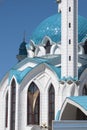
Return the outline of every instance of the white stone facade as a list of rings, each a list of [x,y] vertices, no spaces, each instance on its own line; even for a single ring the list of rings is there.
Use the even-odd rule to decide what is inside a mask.
[[[61,13],[61,47],[62,45],[61,50],[61,67],[62,65],[61,75],[62,79],[64,77],[78,77],[78,72],[77,68],[78,58],[77,51],[78,53],[78,24],[77,26],[78,20],[78,0],[63,0],[59,2],[60,6],[59,5],[59,10]]]
[[[59,3],[59,12],[61,12],[62,18],[61,23],[62,21],[62,27],[61,32],[62,36],[61,38],[61,42],[57,43],[51,40],[50,36],[45,36],[40,44],[36,44],[31,39],[29,47],[27,47],[27,57],[23,60],[21,61],[21,58],[19,54],[20,60],[21,62],[20,62],[6,74],[0,84],[0,130],[36,130],[43,129],[41,126],[44,124],[48,127],[45,128],[48,129],[49,125],[49,99],[50,101],[48,92],[49,94],[50,85],[52,85],[54,89],[54,104],[53,108],[54,112],[54,118],[55,120],[57,114],[61,109],[66,97],[87,95],[87,68],[86,64],[87,66],[87,53],[85,47],[87,41],[85,38],[85,41],[78,44],[78,24],[77,26],[78,18],[78,0],[57,0]],[[39,114],[39,123],[38,125],[30,123],[29,126],[27,122],[28,114],[27,115],[28,104],[27,100],[28,96],[29,88],[32,82],[33,83],[37,86],[40,96],[39,109],[40,107]],[[12,87],[15,88],[16,93],[12,93]],[[12,103],[14,106],[14,113],[12,113]],[[13,79],[15,83],[15,87],[13,86],[12,85]],[[12,125],[12,116],[14,116],[14,120]],[[15,96],[15,104],[13,99],[11,98]],[[82,71],[78,74],[80,67]],[[7,92],[8,94],[8,101],[7,98]],[[12,126],[13,124],[13,129],[12,128],[11,124]],[[85,89],[84,91],[84,87],[85,85]],[[65,77],[65,79],[62,78]]]
[[[59,82],[59,80],[55,75],[50,68],[49,68],[44,64],[42,64],[26,76],[22,82],[20,83],[22,84],[18,84],[16,79],[15,78],[15,77],[12,77],[12,79],[14,78],[16,83],[16,107],[15,126],[15,130],[31,130],[31,125],[29,126],[27,126],[27,94],[28,88],[31,82],[34,82],[38,87],[40,91],[40,118],[39,123],[40,127],[45,122],[48,127],[48,92],[50,84],[51,84],[54,86],[55,92],[55,116],[56,118],[57,111],[61,109],[62,104],[64,101],[66,97],[73,96],[77,96],[82,94],[82,89],[84,85],[82,85],[82,88],[77,85],[73,82]],[[1,84],[0,93],[0,100],[1,104],[0,109],[0,130],[10,130],[10,118],[11,112],[10,114],[11,102],[11,84],[12,80],[11,80],[9,86],[8,83],[8,75],[6,75],[6,76],[3,80]],[[6,96],[7,90],[9,95],[8,106],[8,126],[9,127],[5,128],[5,118],[6,100]],[[83,75],[81,78],[82,80],[87,74],[87,72],[85,76],[85,71]],[[85,80],[83,83],[83,84],[87,83],[85,78]],[[27,65],[26,67],[28,67]]]

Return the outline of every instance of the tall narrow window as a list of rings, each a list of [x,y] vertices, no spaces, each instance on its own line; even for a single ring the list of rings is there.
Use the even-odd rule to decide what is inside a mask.
[[[71,61],[71,56],[69,56],[69,61]]]
[[[29,87],[27,94],[27,125],[32,124],[34,124],[39,125],[39,121],[40,109],[40,93],[38,88],[35,83],[32,82]]]
[[[71,28],[71,23],[69,23],[69,28]]]
[[[8,126],[8,93],[7,91],[6,98],[6,111],[5,124],[6,129]]]
[[[69,39],[69,44],[71,44],[71,39]]]
[[[71,7],[69,7],[69,12],[71,12]]]
[[[87,95],[87,85],[85,83],[82,94],[85,95]]]
[[[54,120],[55,114],[55,93],[53,85],[51,83],[48,94],[48,98],[49,104],[48,103],[49,112],[49,116],[48,114],[49,119],[48,122],[48,126],[49,130],[52,130],[52,120]]]
[[[14,79],[12,80],[11,89],[11,121],[10,126],[11,124],[11,129],[9,130],[15,130],[15,115],[16,101],[16,84]]]

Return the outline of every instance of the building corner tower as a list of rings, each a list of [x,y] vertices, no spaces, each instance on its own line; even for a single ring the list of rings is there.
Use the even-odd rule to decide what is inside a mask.
[[[61,78],[66,78],[70,77],[74,78],[78,77],[78,64],[77,66],[78,62],[78,0],[57,0],[58,4],[59,4],[58,11],[61,12]]]

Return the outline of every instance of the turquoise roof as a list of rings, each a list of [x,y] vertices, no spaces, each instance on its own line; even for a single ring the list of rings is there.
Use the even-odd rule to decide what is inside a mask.
[[[52,65],[48,64],[50,68],[54,71],[59,79],[61,78],[61,67],[56,67]]]
[[[9,73],[9,82],[10,84],[10,80],[11,80],[13,76],[15,77],[18,83],[22,83],[21,82],[26,75],[30,72],[32,68],[26,68],[26,69],[22,71],[16,70],[13,68],[12,68]]]
[[[47,18],[47,19],[40,23],[40,25],[36,28],[31,37],[31,41],[32,39],[35,43],[36,44],[42,43],[41,42],[45,36],[49,36],[50,37],[52,41],[56,42],[56,43],[61,41],[61,15],[59,14],[55,14],[57,15],[54,15],[50,17]],[[87,35],[87,19],[81,16],[78,16],[78,39],[79,43],[86,39],[87,38],[86,33]]]
[[[18,83],[20,83],[27,74],[28,73],[37,66],[44,63],[55,73],[58,79],[65,81],[70,80],[77,81],[80,77],[83,71],[87,68],[87,64],[84,65],[78,69],[78,72],[79,76],[77,79],[76,77],[74,78],[69,77],[67,78],[63,77],[63,79],[61,79],[61,66],[57,67],[52,63],[56,63],[54,62],[58,60],[57,58],[59,57],[45,58],[36,57],[34,58],[26,58],[20,62],[11,69],[9,73],[9,82],[13,76],[14,75],[17,79]],[[35,67],[29,67],[23,70],[24,71],[21,71],[17,70],[25,64],[30,63],[28,62],[35,63]]]
[[[87,111],[87,96],[75,96],[77,97],[74,96],[72,97],[68,97],[69,99],[73,101],[79,105]]]
[[[21,62],[19,63],[10,70],[9,75],[9,84],[11,80],[14,75],[18,83],[22,83],[21,82],[27,74],[31,71],[36,67],[41,64],[44,63],[55,73],[58,79],[62,78],[61,77],[61,68],[60,67],[56,67],[51,64],[49,64],[50,61],[44,58],[26,58]],[[28,67],[22,71],[18,70],[18,69],[26,63],[28,62],[31,62],[36,63],[35,67]]]

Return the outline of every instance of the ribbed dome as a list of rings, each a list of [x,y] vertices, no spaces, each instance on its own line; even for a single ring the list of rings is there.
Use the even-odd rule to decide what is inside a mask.
[[[51,39],[53,41],[57,43],[57,42],[61,41],[61,15],[59,14],[55,14],[57,15],[54,15],[50,17],[47,18],[47,19],[40,23],[40,24],[33,33],[31,37],[31,41],[32,39],[35,43],[36,44],[42,43],[41,42],[42,40],[45,36],[49,36]],[[80,42],[86,37],[87,31],[87,19],[81,16],[79,16],[78,19],[78,33],[79,31],[78,35],[79,37],[78,36],[78,41]]]

